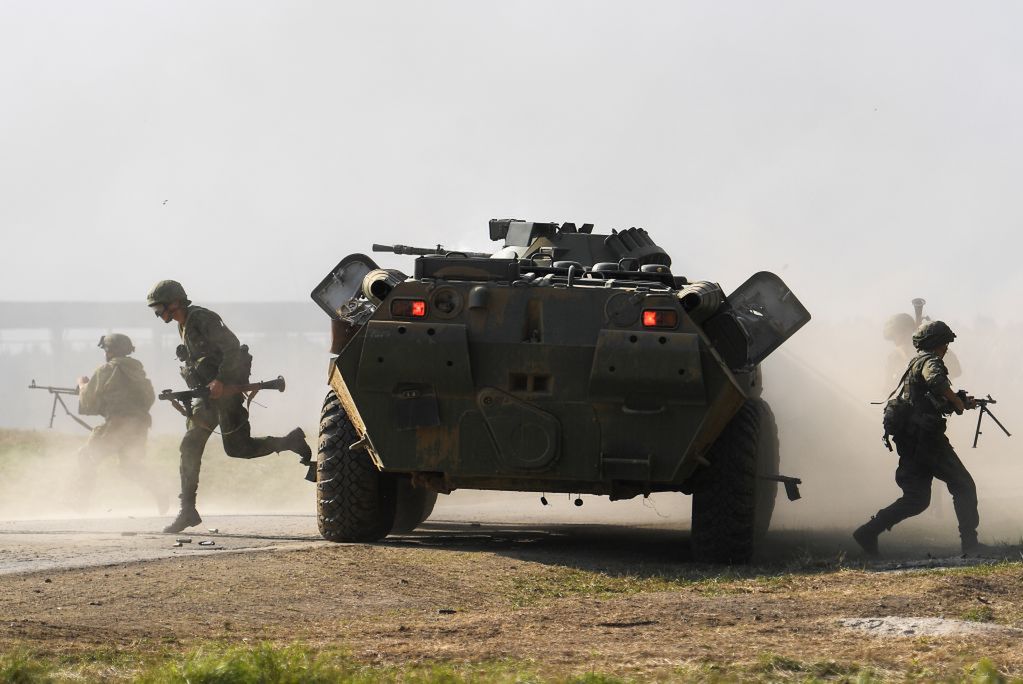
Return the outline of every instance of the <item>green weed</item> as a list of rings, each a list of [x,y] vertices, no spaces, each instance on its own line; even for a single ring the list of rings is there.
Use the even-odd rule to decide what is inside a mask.
[[[974,684],[1002,684],[1008,681],[998,670],[991,660],[984,658],[979,661],[968,669],[966,673],[970,681]]]
[[[990,622],[994,622],[994,611],[989,605],[982,605],[964,611],[961,615],[961,619],[970,621],[987,623]]]
[[[42,684],[51,682],[50,668],[34,659],[24,651],[20,650],[5,654],[0,654],[0,684]]]

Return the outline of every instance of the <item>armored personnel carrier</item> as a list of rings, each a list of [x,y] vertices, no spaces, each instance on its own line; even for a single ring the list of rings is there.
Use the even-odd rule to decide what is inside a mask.
[[[322,409],[317,472],[318,525],[323,537],[337,542],[371,541],[412,530],[429,516],[437,497],[458,488],[608,495],[613,500],[669,491],[693,494],[692,549],[697,561],[747,563],[768,526],[780,481],[796,499],[798,479],[779,476],[778,436],[770,408],[760,397],[759,363],[811,318],[779,276],[760,271],[727,296],[715,282],[691,281],[671,271],[671,257],[638,227],[597,235],[592,226],[507,220],[490,221],[490,239],[502,244],[493,254],[375,245],[374,250],[416,255],[412,275],[381,268],[366,254],[350,254],[313,290],[312,297],[333,320],[328,393]]]

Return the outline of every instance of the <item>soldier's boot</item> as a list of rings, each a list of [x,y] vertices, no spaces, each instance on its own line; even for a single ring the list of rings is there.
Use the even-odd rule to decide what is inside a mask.
[[[305,432],[300,428],[296,428],[278,440],[277,451],[292,451],[300,456],[300,464],[308,466],[312,463],[312,451],[306,440]]]
[[[972,537],[966,537],[962,538],[961,548],[963,555],[969,556],[988,557],[1003,557],[1006,555],[1005,551],[996,547],[981,543],[977,540],[976,535]]]
[[[878,538],[880,534],[886,528],[878,521],[876,517],[872,517],[869,521],[855,530],[852,535],[854,539],[862,549],[866,555],[874,557],[879,556]]]
[[[163,529],[163,533],[177,533],[187,528],[200,524],[202,519],[195,507],[194,503],[187,503],[183,501],[181,508],[175,520]]]

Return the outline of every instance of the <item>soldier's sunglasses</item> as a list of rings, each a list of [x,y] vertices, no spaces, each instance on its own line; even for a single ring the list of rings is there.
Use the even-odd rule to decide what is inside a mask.
[[[153,311],[155,316],[161,319],[168,305],[160,303],[161,304],[155,304],[150,307]]]

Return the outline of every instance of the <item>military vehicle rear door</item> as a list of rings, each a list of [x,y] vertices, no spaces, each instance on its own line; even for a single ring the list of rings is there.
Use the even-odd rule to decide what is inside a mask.
[[[314,289],[311,294],[311,298],[332,318],[337,319],[349,312],[349,305],[353,298],[361,292],[362,285],[366,275],[378,267],[373,259],[363,254],[351,254],[343,259]]]
[[[749,339],[747,359],[750,365],[757,365],[810,320],[810,314],[782,280],[773,273],[762,271],[752,276],[727,297],[734,316],[746,331]]]

